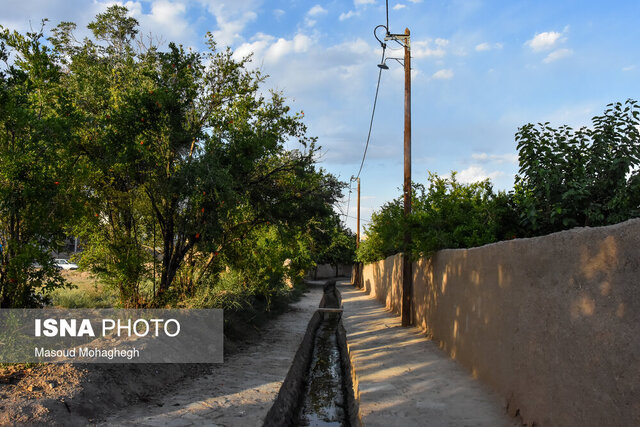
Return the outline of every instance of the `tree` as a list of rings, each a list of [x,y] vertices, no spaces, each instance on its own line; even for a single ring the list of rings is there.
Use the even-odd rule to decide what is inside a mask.
[[[403,213],[403,201],[400,197],[384,205],[381,210],[373,214],[371,223],[366,230],[367,239],[362,242],[358,251],[358,259],[363,262],[372,262],[400,252],[404,246],[403,241],[404,231],[410,227],[412,239],[410,250],[413,256],[429,256],[438,250],[446,248],[465,248],[479,246],[512,237],[516,234],[520,234],[513,208],[512,196],[503,192],[495,193],[489,180],[466,184],[457,181],[455,171],[450,178],[442,177],[429,173],[429,187],[413,183],[412,213],[407,220]]]
[[[624,103],[609,104],[603,115],[594,117],[592,129],[584,127],[576,131],[567,126],[553,128],[547,123],[537,125],[529,124],[519,128],[516,138],[518,144],[520,167],[519,174],[516,178],[515,197],[522,224],[535,236],[577,226],[596,226],[616,223],[640,215],[640,132],[638,128],[640,111],[636,101],[628,100]]]
[[[149,278],[151,230],[157,226],[161,234],[159,299],[170,290],[179,271],[184,285],[192,288],[210,273],[219,270],[217,254],[233,241],[246,237],[256,228],[270,224],[281,224],[294,227],[328,211],[339,195],[342,185],[333,177],[315,168],[315,139],[307,137],[301,114],[290,114],[284,99],[278,92],[264,96],[260,88],[265,78],[257,71],[249,71],[246,66],[250,58],[236,60],[230,50],[218,51],[212,36],[208,38],[209,52],[204,54],[185,50],[171,43],[167,52],[135,43],[137,24],[122,6],[112,6],[89,26],[98,42],[87,39],[79,45],[71,35],[73,24],[62,23],[51,41],[62,52],[68,71],[63,82],[74,95],[74,102],[84,123],[77,133],[77,150],[82,153],[87,176],[88,217],[79,228],[90,242],[83,263],[112,281],[120,290],[124,304],[139,304],[139,284]],[[286,141],[298,142],[299,149],[286,150]]]
[[[338,275],[338,271],[339,265],[350,265],[355,261],[356,241],[356,235],[350,230],[344,227],[337,214],[334,214],[326,218],[315,227],[314,240],[316,250],[314,256],[314,261],[318,264],[329,264],[334,267],[336,276]]]
[[[65,149],[72,137],[73,119],[68,95],[59,84],[61,72],[56,65],[55,53],[42,43],[42,30],[21,34],[0,28],[0,59],[5,64],[0,74],[0,307],[32,307],[42,305],[50,291],[65,284],[47,252],[57,247],[64,236],[66,221],[73,215],[74,193],[73,158],[65,156]]]

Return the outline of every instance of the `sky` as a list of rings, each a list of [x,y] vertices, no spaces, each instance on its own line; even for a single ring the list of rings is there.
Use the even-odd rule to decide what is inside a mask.
[[[528,123],[549,122],[553,125],[588,126],[593,116],[602,114],[608,103],[640,98],[640,3],[636,0],[607,2],[586,0],[487,1],[479,0],[389,0],[389,31],[395,33],[411,30],[412,102],[412,181],[426,184],[429,171],[445,176],[456,170],[459,181],[468,182],[490,178],[496,190],[511,190],[519,166],[514,136],[520,126]],[[372,32],[375,26],[386,23],[385,0],[343,0],[321,1],[279,0],[134,0],[116,3],[126,6],[140,23],[141,34],[150,34],[163,44],[173,41],[203,51],[206,32],[211,31],[220,47],[230,46],[238,58],[253,52],[252,66],[269,75],[264,87],[282,91],[295,111],[303,111],[309,135],[317,137],[322,149],[318,164],[347,183],[358,172],[367,138],[382,51]],[[400,195],[403,180],[404,76],[402,65],[389,60],[389,69],[382,72],[379,94],[367,156],[361,174],[361,216],[364,227],[375,210]],[[86,24],[115,1],[85,0],[0,0],[0,25],[21,31],[39,27],[42,18],[50,19],[47,29],[64,20],[78,23],[77,37],[87,36]],[[351,183],[352,194],[336,207],[352,230],[356,229],[355,183]],[[403,51],[387,49],[387,57],[402,57]],[[390,42],[389,49],[402,48]]]

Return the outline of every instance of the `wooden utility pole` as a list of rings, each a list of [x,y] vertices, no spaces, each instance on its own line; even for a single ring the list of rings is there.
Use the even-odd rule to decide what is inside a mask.
[[[357,181],[357,223],[356,244],[356,248],[359,248],[360,238],[360,179],[358,176]]]
[[[360,179],[358,176],[357,181],[357,223],[356,244],[356,248],[359,248],[360,240]],[[363,268],[361,262],[356,262],[355,283],[356,288],[362,288],[362,278]]]
[[[411,213],[411,194],[412,190],[411,185],[411,72],[410,39],[410,31],[406,27],[404,41],[404,60],[405,82],[404,105],[404,213],[405,219],[408,219]],[[407,226],[404,235],[403,266],[402,300],[401,311],[401,322],[402,326],[409,326],[411,322],[412,280],[412,269],[410,252],[411,236]]]

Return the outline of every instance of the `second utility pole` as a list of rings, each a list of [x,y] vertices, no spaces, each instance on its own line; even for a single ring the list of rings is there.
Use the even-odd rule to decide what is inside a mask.
[[[412,278],[412,270],[410,250],[411,238],[408,221],[411,213],[412,192],[411,183],[411,79],[410,32],[408,28],[405,29],[404,52],[405,91],[404,96],[404,210],[405,224],[404,239],[403,262],[402,302],[401,307],[401,322],[402,326],[409,326],[411,322]]]

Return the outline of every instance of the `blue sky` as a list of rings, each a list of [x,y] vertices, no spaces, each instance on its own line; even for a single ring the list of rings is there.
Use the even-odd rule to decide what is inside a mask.
[[[426,182],[428,171],[446,174],[455,169],[463,182],[490,177],[498,189],[510,190],[518,167],[514,134],[524,123],[549,121],[554,125],[568,124],[575,127],[589,125],[591,117],[602,113],[607,103],[640,98],[640,1],[574,1],[390,0],[389,21],[391,32],[400,33],[408,26],[412,36],[413,181]],[[308,1],[286,0],[265,1],[257,0],[141,0],[122,2],[141,23],[141,31],[202,50],[205,32],[212,31],[221,46],[230,45],[238,56],[254,52],[254,65],[270,76],[265,86],[283,91],[295,110],[303,110],[310,135],[318,137],[322,150],[321,166],[345,180],[357,173],[366,141],[381,51],[372,33],[374,26],[385,23],[385,2],[381,0]],[[393,61],[383,74],[371,141],[362,174],[362,216],[364,225],[374,210],[399,195],[403,177],[403,70]],[[114,2],[70,0],[1,0],[0,25],[23,31],[47,16],[52,26],[63,20],[77,22],[81,37],[88,22]],[[355,230],[355,192],[350,203],[347,225]],[[402,55],[402,51],[387,51],[389,56]],[[346,198],[340,209],[346,211]]]

